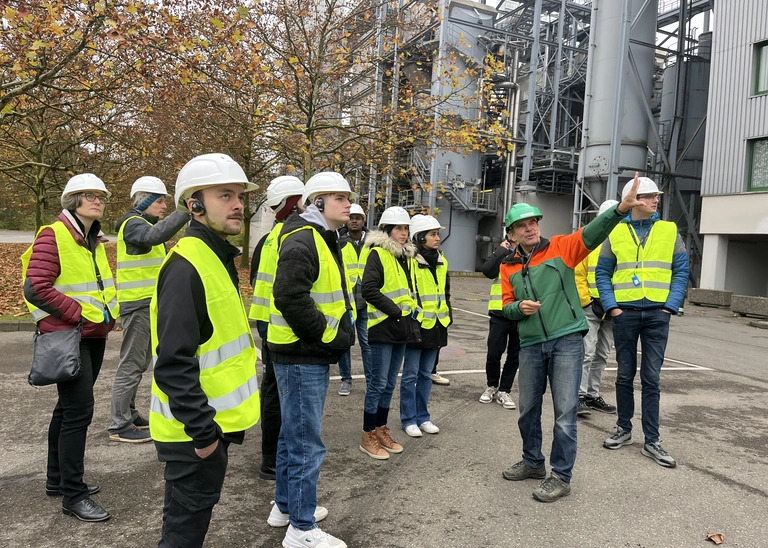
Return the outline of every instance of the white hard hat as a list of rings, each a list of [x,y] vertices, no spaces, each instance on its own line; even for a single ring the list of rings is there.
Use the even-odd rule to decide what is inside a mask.
[[[417,214],[411,220],[410,231],[414,239],[419,233],[437,229],[444,229],[445,227],[441,226],[438,220],[432,216]]]
[[[350,215],[355,214],[363,216],[364,220],[366,216],[365,212],[362,207],[358,204],[352,204],[350,208]]]
[[[658,187],[654,181],[647,177],[639,177],[640,182],[637,193],[638,195],[655,193],[656,194],[663,194],[663,192],[659,191]],[[622,191],[622,200],[624,200],[631,190],[634,183],[634,179],[632,179],[626,183]]]
[[[88,191],[100,191],[105,193],[108,199],[112,193],[108,191],[102,179],[91,173],[84,173],[73,176],[69,179],[65,187],[61,197],[62,207],[66,197],[72,194]]]
[[[177,209],[185,212],[189,212],[186,201],[195,191],[213,186],[230,183],[243,184],[246,192],[252,191],[258,188],[255,184],[249,182],[241,166],[229,156],[221,153],[199,155],[186,163],[177,176],[174,199]]]
[[[142,176],[133,183],[129,197],[133,198],[136,193],[141,192],[145,192],[155,194],[168,195],[167,189],[161,179],[153,176]]]
[[[294,196],[302,196],[304,192],[304,185],[302,181],[296,177],[292,176],[279,176],[271,181],[267,188],[267,197],[266,204],[270,207],[274,208],[280,205],[286,198]]]
[[[610,199],[612,200],[607,200],[603,202],[600,206],[598,211],[598,215],[602,214],[603,213],[615,205],[619,203],[617,200],[614,200]]]
[[[349,193],[349,200],[355,200],[360,196],[356,193],[352,192],[348,182],[341,174],[334,172],[321,172],[314,175],[306,182],[302,201],[306,203],[319,195],[333,193]]]
[[[378,225],[380,227],[387,225],[404,225],[411,226],[411,220],[409,214],[403,207],[393,206],[388,208],[383,212]]]

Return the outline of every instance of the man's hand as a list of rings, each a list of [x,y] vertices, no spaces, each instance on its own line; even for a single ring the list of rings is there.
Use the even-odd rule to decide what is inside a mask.
[[[213,453],[216,449],[218,445],[219,441],[217,439],[213,444],[201,449],[195,448],[195,451],[198,457],[202,459],[205,459]]]
[[[622,314],[624,312],[619,308],[615,308],[610,311],[610,315],[611,317],[615,317]]]
[[[511,245],[510,242],[505,240],[500,243],[500,246],[505,248],[506,249],[510,249]]]
[[[639,178],[639,172],[635,172],[634,183],[628,194],[617,207],[618,212],[623,215],[628,214],[634,207],[642,205],[644,204],[637,199],[637,194],[640,183]]]
[[[528,316],[535,314],[539,309],[541,305],[538,301],[524,300],[520,302],[519,307],[520,312]]]

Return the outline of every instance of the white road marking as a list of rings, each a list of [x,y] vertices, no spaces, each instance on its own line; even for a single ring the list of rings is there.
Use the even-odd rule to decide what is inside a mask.
[[[482,314],[466,310],[460,308],[452,307],[452,310],[457,311],[458,311],[473,315],[488,318],[488,313]]]

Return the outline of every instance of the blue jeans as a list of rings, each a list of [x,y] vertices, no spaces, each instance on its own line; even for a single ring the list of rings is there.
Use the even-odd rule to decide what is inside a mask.
[[[368,320],[367,309],[363,308],[357,310],[357,319],[355,323],[357,338],[361,351],[366,384],[370,383],[370,371],[371,349],[368,340],[368,335],[367,324]],[[351,369],[351,351],[347,351],[339,360],[339,371],[342,380],[352,380]]]
[[[633,383],[637,370],[637,342],[639,337],[641,343],[642,355],[640,370],[642,393],[641,407],[642,411],[642,427],[646,444],[659,441],[659,430],[660,373],[667,342],[671,315],[658,308],[641,310],[624,309],[622,314],[613,317],[613,330],[618,366],[616,385],[616,391],[618,418],[617,425],[624,430],[632,431],[631,420],[634,414],[634,404]]]
[[[368,384],[365,396],[364,405],[364,413],[376,414],[379,408],[389,409],[393,392],[402,363],[406,347],[406,344],[371,343],[371,380]]]
[[[433,369],[438,349],[420,349],[406,348],[400,388],[400,418],[402,426],[418,425],[431,420],[427,407],[432,385],[430,376]]]
[[[518,425],[523,442],[523,462],[530,467],[538,468],[544,466],[545,458],[541,451],[542,439],[541,417],[542,409],[542,399],[549,381],[553,401],[555,421],[553,431],[553,440],[550,457],[551,468],[563,481],[570,482],[577,451],[577,409],[584,351],[581,333],[575,333],[520,349],[519,357],[520,365],[518,377],[519,387],[519,416]]]
[[[279,392],[282,421],[277,448],[275,502],[279,510],[290,515],[290,523],[296,528],[304,531],[316,527],[314,516],[317,502],[316,489],[320,468],[326,454],[326,449],[321,438],[322,415],[330,378],[328,365],[287,364],[273,363]]]

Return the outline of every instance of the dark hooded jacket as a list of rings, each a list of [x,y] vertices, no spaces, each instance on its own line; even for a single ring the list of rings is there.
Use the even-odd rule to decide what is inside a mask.
[[[344,269],[336,231],[328,229],[320,213],[315,206],[310,206],[305,213],[288,217],[281,232],[281,241],[273,291],[275,306],[280,312],[299,340],[289,344],[278,344],[267,342],[273,362],[284,364],[314,364],[323,365],[337,363],[339,359],[355,342],[351,314],[344,314],[339,325],[337,336],[329,343],[323,343],[321,339],[327,324],[325,317],[317,308],[310,295],[311,289],[319,275],[319,258],[312,231],[301,230],[283,240],[283,236],[304,226],[309,226],[318,231],[332,253],[338,266],[342,287],[346,287],[343,277]],[[351,304],[345,291],[346,308],[351,312]]]
[[[362,295],[366,302],[388,315],[388,318],[372,327],[369,320],[368,336],[370,343],[397,344],[413,344],[421,342],[419,323],[409,316],[403,317],[400,308],[388,297],[382,294],[381,289],[384,285],[384,268],[377,253],[371,252],[368,257],[364,271],[362,283]],[[397,259],[398,263],[404,270],[410,286],[411,280],[409,272],[409,263],[408,259],[416,256],[417,250],[414,244],[409,241],[402,245],[394,240],[385,232],[377,230],[367,234],[365,245],[370,248],[379,247],[389,252]],[[415,292],[415,287],[409,287],[411,293]]]

